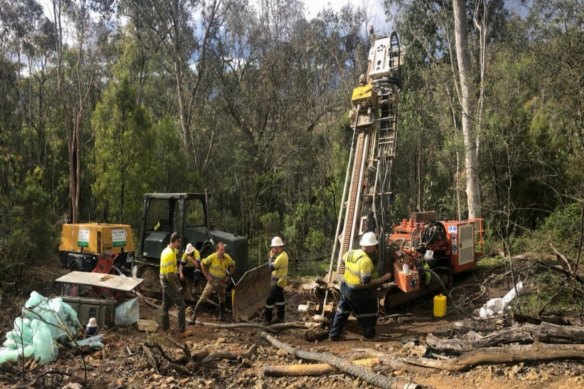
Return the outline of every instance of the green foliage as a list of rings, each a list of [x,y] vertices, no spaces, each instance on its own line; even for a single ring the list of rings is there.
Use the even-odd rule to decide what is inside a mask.
[[[579,203],[572,203],[557,209],[546,218],[536,230],[529,232],[514,240],[514,248],[515,252],[524,252],[526,246],[535,252],[545,253],[550,251],[550,245],[554,245],[554,247],[568,257],[573,259],[577,257],[580,240],[580,232],[582,205]]]
[[[95,174],[96,178],[93,188],[99,209],[104,221],[124,223],[137,222],[140,216],[142,195],[150,185],[152,176],[149,172],[152,167],[154,159],[151,152],[154,147],[154,139],[149,118],[146,111],[137,101],[136,94],[126,77],[118,82],[112,83],[104,95],[102,102],[97,104],[93,117],[93,124],[96,136],[95,145]]]
[[[53,250],[58,244],[58,230],[59,226],[54,223],[55,217],[51,210],[49,196],[40,184],[43,173],[37,166],[32,173],[27,174],[23,182],[17,187],[13,187],[10,195],[2,196],[0,202],[0,264],[1,268],[0,275],[1,286],[11,293],[18,292],[28,292],[36,276],[34,271],[41,265],[46,265],[57,260]]]
[[[519,298],[516,309],[522,314],[534,317],[539,316],[541,310],[545,308],[544,315],[558,315],[565,316],[581,314],[584,307],[582,305],[582,291],[580,287],[560,288],[562,284],[566,282],[565,276],[551,271],[544,271],[533,276],[530,280],[530,293]]]
[[[281,229],[280,217],[278,212],[270,212],[260,216],[260,220],[263,232],[268,235],[274,235],[278,233]]]

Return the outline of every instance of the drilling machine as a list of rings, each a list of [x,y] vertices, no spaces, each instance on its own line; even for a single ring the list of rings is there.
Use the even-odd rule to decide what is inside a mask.
[[[353,91],[350,118],[353,135],[336,232],[331,258],[326,291],[323,306],[323,315],[326,308],[329,290],[334,278],[333,265],[336,259],[336,274],[339,281],[344,271],[342,257],[347,251],[357,248],[360,236],[366,232],[375,231],[380,243],[375,261],[379,275],[389,272],[393,275],[392,280],[377,291],[381,305],[385,310],[437,289],[449,289],[454,274],[472,270],[484,247],[482,219],[439,222],[435,212],[417,212],[393,227],[391,218],[392,182],[392,170],[396,154],[399,95],[402,85],[399,75],[402,56],[398,35],[394,31],[390,36],[379,38],[372,37],[367,74],[360,77],[358,86]]]

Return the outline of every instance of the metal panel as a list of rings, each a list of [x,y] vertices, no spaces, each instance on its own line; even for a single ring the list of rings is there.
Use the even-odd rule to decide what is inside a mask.
[[[462,224],[458,226],[459,234],[459,265],[464,265],[470,263],[474,261],[474,225],[471,223],[467,224]]]
[[[265,306],[265,301],[268,295],[271,284],[271,273],[267,264],[246,271],[234,287],[233,306],[233,317],[235,321],[244,321],[250,318],[260,309]]]

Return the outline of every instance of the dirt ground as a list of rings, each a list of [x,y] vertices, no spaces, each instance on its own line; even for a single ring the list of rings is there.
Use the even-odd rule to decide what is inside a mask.
[[[59,387],[68,382],[70,389],[82,381],[87,370],[87,387],[100,388],[339,388],[370,388],[374,387],[358,379],[340,372],[320,377],[268,377],[263,375],[264,366],[308,363],[274,347],[259,336],[260,330],[253,328],[220,329],[197,325],[188,327],[194,333],[185,338],[173,331],[168,335],[159,330],[151,334],[138,331],[135,327],[104,329],[100,331],[105,337],[105,349],[84,355],[86,369],[80,356],[62,349],[58,360],[43,369],[66,373],[70,376],[48,375],[34,386]],[[420,357],[425,353],[424,338],[429,333],[447,335],[457,332],[457,324],[466,314],[452,311],[445,319],[437,320],[432,317],[431,297],[427,297],[400,309],[398,314],[379,319],[376,339],[366,340],[362,338],[355,320],[351,318],[345,328],[342,341],[334,342],[327,340],[312,343],[304,339],[305,329],[288,329],[276,334],[278,339],[299,349],[316,352],[326,352],[348,359],[366,356],[371,350],[398,357]],[[584,387],[584,364],[577,361],[558,361],[550,363],[479,366],[463,373],[452,373],[433,370],[423,373],[413,374],[403,370],[394,371],[386,366],[378,366],[373,370],[383,375],[396,377],[428,387],[439,388],[570,388]],[[156,372],[147,360],[143,346],[144,342],[155,342],[161,344],[169,355],[180,356],[181,351],[166,338],[170,335],[179,342],[187,345],[192,353],[204,350],[210,353],[226,352],[242,354],[255,344],[257,348],[253,356],[234,359],[221,359],[202,365],[186,365],[193,374],[189,375],[170,369]],[[297,306],[311,298],[297,283],[287,288],[287,321],[300,321],[309,318],[298,313]],[[142,319],[158,319],[160,311],[147,305],[141,298],[140,315]],[[216,308],[209,306],[198,319],[205,322],[217,323]],[[171,328],[177,328],[176,320],[171,318]],[[256,316],[251,321],[260,324],[260,318]],[[33,378],[25,376],[25,383]],[[0,380],[4,377],[0,369]],[[15,315],[12,311],[4,313]],[[160,362],[166,363],[158,356]]]

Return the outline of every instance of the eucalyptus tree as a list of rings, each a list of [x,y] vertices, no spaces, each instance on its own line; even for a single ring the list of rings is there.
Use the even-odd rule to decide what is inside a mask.
[[[194,121],[199,104],[203,101],[200,96],[208,73],[208,57],[215,36],[221,27],[224,13],[231,3],[225,0],[212,0],[208,3],[201,0],[167,0],[163,1],[149,0],[144,1],[132,0],[123,0],[122,5],[123,13],[129,16],[133,24],[138,42],[150,51],[158,51],[169,58],[171,69],[163,68],[173,75],[175,84],[175,94],[178,107],[178,117],[181,129],[184,149],[192,156],[193,160],[197,163],[197,155],[194,151],[193,132]]]
[[[231,8],[217,49],[224,61],[223,67],[217,67],[217,98],[211,101],[223,115],[218,125],[229,132],[210,137],[220,144],[225,140],[235,147],[232,157],[236,162],[229,171],[238,184],[230,191],[242,206],[242,216],[246,222],[246,231],[254,230],[259,224],[259,215],[278,209],[281,215],[292,210],[299,201],[310,198],[317,184],[327,172],[331,149],[321,131],[332,135],[329,125],[336,125],[338,115],[349,109],[350,90],[342,87],[355,83],[359,72],[350,57],[367,40],[355,36],[347,38],[349,34],[359,30],[361,26],[357,17],[341,31],[334,21],[333,14],[308,21],[304,19],[301,1],[261,2],[257,10],[243,2]],[[213,164],[222,162],[213,159]]]
[[[431,101],[429,106],[419,106],[413,109],[429,111],[434,124],[429,123],[433,132],[437,124],[448,146],[453,148],[456,170],[449,172],[449,179],[453,182],[451,187],[456,188],[456,202],[460,204],[458,193],[461,186],[458,182],[465,180],[468,217],[476,217],[482,215],[479,182],[482,172],[478,157],[481,143],[484,105],[485,83],[491,64],[494,46],[506,30],[505,26],[507,15],[501,0],[445,1],[403,1],[388,0],[385,7],[398,6],[397,24],[407,48],[404,72],[406,78],[404,100],[408,101],[412,92],[431,90],[437,100]],[[439,75],[437,79],[420,84],[419,76],[431,68]],[[459,167],[462,160],[459,153],[464,155],[464,170]],[[446,201],[450,194],[446,192],[442,195]],[[458,216],[463,216],[459,205]],[[431,172],[427,177],[436,179]],[[434,152],[431,147],[425,151]],[[449,101],[447,107],[442,104]],[[444,120],[449,115],[450,119]],[[423,182],[416,185],[422,186]]]
[[[69,178],[70,218],[73,223],[77,222],[79,213],[82,184],[82,151],[84,144],[82,137],[82,131],[88,128],[88,117],[92,110],[91,99],[105,68],[101,62],[101,50],[107,41],[110,31],[110,2],[99,0],[81,0],[77,2],[70,0],[51,0],[52,6],[56,47],[56,60],[57,88],[61,104],[64,136],[67,140]]]

